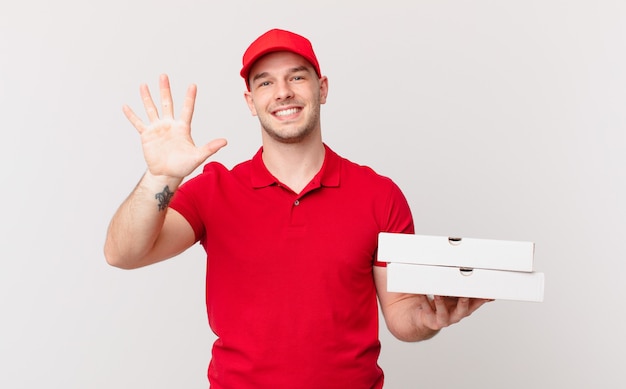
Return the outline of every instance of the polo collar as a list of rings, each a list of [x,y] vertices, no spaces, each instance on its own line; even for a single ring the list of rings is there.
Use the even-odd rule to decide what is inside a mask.
[[[338,187],[340,183],[341,157],[324,144],[325,150],[325,155],[323,164],[320,170],[314,177],[309,185],[319,182],[319,186],[330,187]],[[262,157],[263,147],[261,147],[253,157],[251,161],[251,183],[253,188],[260,188],[270,186],[279,183],[277,179],[270,173],[263,162]]]

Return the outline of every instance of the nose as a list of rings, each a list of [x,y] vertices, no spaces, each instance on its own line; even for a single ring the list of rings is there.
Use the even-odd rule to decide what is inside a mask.
[[[293,91],[290,84],[288,80],[284,80],[276,83],[276,88],[275,99],[278,100],[286,100],[292,98],[293,98]]]

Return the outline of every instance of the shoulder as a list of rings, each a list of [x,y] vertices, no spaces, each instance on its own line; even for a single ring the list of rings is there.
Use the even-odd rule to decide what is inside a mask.
[[[399,186],[389,177],[379,173],[369,166],[353,162],[341,156],[341,186],[361,204],[368,204],[368,206],[376,216],[378,231],[409,232],[414,230],[411,211],[407,200]]]
[[[219,162],[213,161],[204,165],[202,172],[200,175],[221,174],[226,174],[230,172],[231,170],[221,163]],[[236,167],[245,163],[245,162],[236,166]]]
[[[350,181],[359,182],[365,185],[374,185],[377,187],[382,187],[391,189],[398,187],[390,177],[380,174],[373,168],[368,165],[360,164],[343,157],[341,157],[341,163],[342,179],[344,178]]]
[[[340,157],[341,172],[340,185],[352,194],[358,193],[359,197],[372,201],[380,205],[386,204],[392,208],[399,204],[404,207],[407,201],[400,187],[390,177],[380,174],[373,168],[367,165],[356,163],[344,157]]]
[[[251,161],[249,160],[240,163],[231,168],[226,167],[226,166],[219,162],[213,161],[206,164],[203,168],[202,172],[192,179],[201,179],[208,180],[217,178],[221,178],[231,176],[240,176],[249,173]]]

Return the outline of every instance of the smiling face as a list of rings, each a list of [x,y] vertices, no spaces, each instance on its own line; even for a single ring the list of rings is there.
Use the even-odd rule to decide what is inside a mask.
[[[319,78],[311,64],[301,56],[290,52],[275,52],[264,56],[255,63],[249,72],[250,90],[244,94],[251,113],[258,117],[265,134],[274,140],[283,143],[296,143],[302,141],[314,133],[320,134],[320,105],[325,103],[328,89],[327,77]]]

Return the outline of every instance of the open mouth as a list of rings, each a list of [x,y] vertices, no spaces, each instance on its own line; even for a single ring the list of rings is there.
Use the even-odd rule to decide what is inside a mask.
[[[294,115],[301,111],[301,108],[287,108],[289,109],[279,110],[274,112],[274,115],[278,117],[285,117],[289,116]]]

